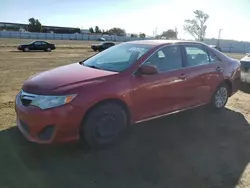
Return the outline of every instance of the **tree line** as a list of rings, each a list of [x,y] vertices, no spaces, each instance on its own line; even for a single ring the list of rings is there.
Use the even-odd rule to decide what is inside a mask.
[[[106,30],[102,29],[102,30],[97,26],[94,27],[96,28],[90,27],[89,29],[90,33],[104,34],[113,35],[122,36],[126,36],[126,32],[125,29],[120,28],[116,27]],[[139,35],[135,34],[131,34],[131,37],[136,37],[145,38],[146,36],[146,34],[144,33],[140,33]]]
[[[194,14],[194,18],[192,19],[188,19],[184,20],[183,30],[193,36],[195,40],[202,41],[204,40],[206,33],[207,26],[206,23],[210,16],[201,10],[197,10],[193,12]],[[91,33],[104,34],[122,36],[126,36],[126,32],[125,29],[124,29],[117,27],[112,28],[107,30],[101,29],[97,26],[95,26],[95,28],[91,27],[89,28],[89,32]],[[160,39],[178,39],[178,33],[177,28],[173,29],[169,29],[165,31],[163,31],[160,35],[156,35],[155,38]],[[30,18],[29,20],[28,29],[31,32],[42,32],[42,25],[39,20],[34,18]],[[144,38],[147,36],[143,32],[138,35],[139,34],[131,34],[131,37],[137,37]]]

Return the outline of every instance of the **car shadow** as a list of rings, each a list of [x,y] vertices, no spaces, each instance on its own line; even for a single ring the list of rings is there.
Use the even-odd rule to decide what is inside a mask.
[[[157,187],[164,188],[171,187],[175,188],[192,187],[217,187],[234,188],[240,180],[242,175],[250,160],[250,129],[249,124],[242,114],[228,109],[218,112],[211,113],[204,108],[184,112],[130,127],[129,131],[116,145],[100,150],[88,150],[77,144],[64,145],[58,146],[44,146],[30,143],[25,140],[15,127],[0,132],[0,146],[1,150],[0,159],[2,186],[5,187],[18,188],[23,184],[26,188],[33,187],[56,187],[67,188],[80,187],[139,188]]]
[[[95,51],[91,49],[87,50],[87,52],[98,53],[100,52],[96,51]]]
[[[15,50],[12,50],[8,52],[19,53],[28,53],[41,52],[45,52],[47,51],[41,50],[37,50],[25,52],[24,51],[20,51],[16,50],[15,52]],[[47,52],[47,53],[48,53],[49,52]]]

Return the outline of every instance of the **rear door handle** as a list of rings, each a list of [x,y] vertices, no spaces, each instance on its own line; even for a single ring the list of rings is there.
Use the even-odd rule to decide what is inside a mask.
[[[217,72],[223,72],[223,68],[222,68],[218,66],[216,69]]]
[[[181,74],[179,77],[180,79],[185,80],[187,77],[187,75],[185,74]]]

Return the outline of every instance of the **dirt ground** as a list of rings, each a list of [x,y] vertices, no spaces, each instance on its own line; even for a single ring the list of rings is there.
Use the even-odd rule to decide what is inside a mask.
[[[197,188],[231,188],[236,187],[245,188],[250,187],[250,92],[250,86],[242,86],[240,91],[230,99],[226,109],[220,112],[210,112],[204,107],[133,126],[118,144],[100,151],[91,151],[77,144],[58,146],[42,146],[27,142],[17,130],[15,122],[14,99],[24,80],[36,73],[55,67],[79,61],[94,53],[88,48],[89,44],[81,44],[72,42],[72,46],[78,45],[84,48],[67,48],[65,41],[59,42],[62,47],[50,53],[46,52],[31,52],[27,53],[17,52],[13,46],[20,41],[4,41],[0,39],[0,91],[0,178],[1,188],[54,188],[58,187],[65,188],[85,187],[90,188],[94,187],[145,188],[149,187],[166,188]],[[238,54],[229,54],[239,59],[242,55]]]

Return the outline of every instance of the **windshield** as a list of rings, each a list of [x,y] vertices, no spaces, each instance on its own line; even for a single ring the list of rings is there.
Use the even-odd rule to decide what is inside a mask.
[[[130,67],[130,66],[150,49],[154,46],[148,45],[136,44],[128,43],[124,43],[112,47],[84,61],[83,65],[85,66],[106,70],[118,72],[125,70]]]

